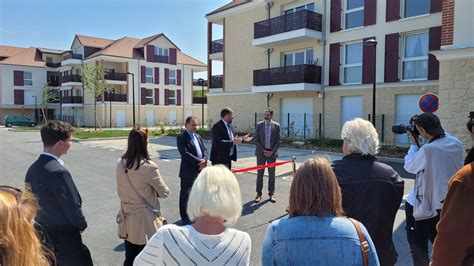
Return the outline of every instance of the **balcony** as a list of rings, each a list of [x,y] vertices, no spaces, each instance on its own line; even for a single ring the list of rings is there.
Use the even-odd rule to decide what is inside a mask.
[[[56,80],[50,80],[48,81],[48,85],[52,87],[59,87],[61,86],[61,82],[60,84],[59,79],[54,79]]]
[[[81,96],[63,96],[62,99],[62,103],[65,104],[82,104],[83,102],[83,97]]]
[[[74,59],[82,60],[82,54],[67,53],[63,58],[63,60]]]
[[[215,40],[211,42],[209,54],[209,58],[212,60],[222,60],[223,58],[224,45],[223,44],[223,39],[218,39],[220,40]]]
[[[46,62],[46,66],[52,68],[56,68],[61,67],[61,63]]]
[[[61,85],[64,86],[81,85],[82,81],[82,79],[81,75],[74,74],[72,75],[66,75],[61,77]]]
[[[193,97],[192,100],[192,104],[207,104],[207,97]]]
[[[308,10],[307,10],[297,12],[254,23],[254,36],[253,45],[256,46],[270,48],[280,45],[290,44],[298,42],[320,40],[322,39],[322,15]]]
[[[223,88],[223,75],[217,75],[215,76],[211,76],[210,88],[212,89],[219,88]]]
[[[127,94],[120,94],[104,92],[104,101],[119,102],[127,102]],[[101,99],[100,97],[96,100],[101,101]]]
[[[201,86],[201,84],[200,84],[198,79],[193,79],[193,86]],[[204,80],[203,82],[203,86],[206,87],[208,86],[207,80]]]
[[[125,73],[109,72],[105,72],[104,77],[108,84],[112,84],[125,85],[127,82],[127,76]]]
[[[321,86],[321,66],[311,65],[297,65],[291,66],[254,70],[253,77],[253,83],[252,92],[278,92],[301,91],[319,91]]]
[[[67,53],[63,58],[63,61],[61,62],[61,66],[72,65],[80,65],[82,62],[82,54],[76,54],[69,52],[71,53]]]

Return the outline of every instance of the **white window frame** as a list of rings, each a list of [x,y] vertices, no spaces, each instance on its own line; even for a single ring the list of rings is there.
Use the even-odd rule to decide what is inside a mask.
[[[286,15],[288,11],[292,10],[291,11],[289,14],[295,13],[297,8],[305,7],[304,8],[304,10],[308,10],[308,5],[313,4],[314,6],[314,10],[311,12],[316,12],[316,4],[313,2],[308,2],[310,3],[302,4],[304,5],[299,4],[295,6],[291,7],[287,7],[287,8],[283,10],[282,15]]]
[[[146,79],[146,83],[154,84],[154,75],[153,70],[155,69],[147,67],[146,66],[145,75]],[[148,70],[151,70],[151,75],[148,75]],[[149,82],[149,77],[151,80],[151,82]]]
[[[428,61],[429,54],[428,52],[426,56],[424,56],[405,58],[405,54],[406,38],[409,36],[423,34],[427,34],[428,36],[428,41],[427,45],[429,46],[429,32],[427,31],[416,31],[418,32],[413,32],[407,33],[402,35],[402,46],[400,58],[400,69],[399,67],[400,79],[402,81],[417,81],[428,80],[428,64],[427,65],[426,74],[426,78],[406,79],[403,78],[404,72],[404,62],[415,61],[425,60]]]
[[[176,92],[177,91],[173,89],[169,89],[168,94],[168,104],[171,105],[177,105],[176,100],[177,102]],[[173,96],[171,95],[173,92]]]
[[[294,66],[295,64],[295,54],[298,53],[303,52],[304,56],[304,62],[303,64],[311,64],[309,63],[308,63],[307,52],[307,50],[313,50],[313,56],[312,60],[313,64],[315,62],[314,57],[314,48],[312,47],[307,47],[309,48],[305,48],[297,50],[287,51],[282,53],[281,64],[282,67],[289,66]],[[286,55],[290,55],[291,54],[293,55],[292,64],[293,65],[286,65]]]
[[[342,44],[341,48],[342,50],[342,54],[341,61],[342,59],[341,65],[340,78],[341,84],[346,85],[358,84],[362,84],[362,73],[363,49],[363,42],[359,40],[360,41],[355,41]],[[358,44],[356,43],[360,43],[362,45],[361,54],[361,62],[356,64],[346,64],[346,50],[347,45]],[[345,69],[352,67],[360,67],[361,69],[361,75],[360,82],[345,82]]]
[[[176,85],[177,81],[176,72],[177,72],[176,70],[172,70],[170,69],[168,73],[169,73],[168,76],[169,85]],[[173,76],[171,75],[173,72]]]
[[[32,72],[28,71],[24,71],[23,74],[23,82],[24,86],[30,87],[33,86],[33,81]],[[31,77],[29,78],[26,77],[26,73],[29,73]]]
[[[154,54],[158,56],[169,56],[169,49],[167,48],[154,47]]]
[[[150,89],[146,88],[145,97],[145,104],[148,105],[154,105],[154,89]],[[151,91],[151,96],[148,95],[148,92]]]
[[[425,16],[430,14],[430,7],[428,7],[427,13],[411,16],[407,17],[405,11],[406,1],[408,0],[401,0],[400,3],[400,17],[403,18],[415,18],[421,16]],[[428,4],[430,5],[430,1],[428,0]],[[417,0],[416,0],[414,1],[419,1]]]
[[[349,9],[348,8],[348,1],[350,0],[341,0],[344,1],[343,12],[341,12],[342,14],[342,21],[343,29],[353,29],[360,28],[364,26],[363,22],[362,25],[350,28],[347,28],[346,21],[347,14],[353,13],[354,12],[363,11],[364,9],[364,5],[363,5],[360,7]],[[364,1],[365,3],[365,0]]]

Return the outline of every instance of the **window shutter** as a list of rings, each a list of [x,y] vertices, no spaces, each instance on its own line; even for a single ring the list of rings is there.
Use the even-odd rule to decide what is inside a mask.
[[[174,48],[170,48],[169,51],[169,64],[176,65],[177,63],[177,50]]]
[[[376,0],[364,0],[364,26],[367,26],[376,24]]]
[[[429,51],[438,50],[440,49],[441,45],[441,26],[437,26],[439,27],[433,27],[429,29]],[[439,78],[439,62],[434,55],[430,54],[428,56],[428,80],[438,80]]]
[[[441,12],[442,10],[442,0],[431,0],[430,3],[430,13],[434,13]]]
[[[341,30],[341,0],[331,0],[331,4],[330,21],[330,32],[336,32]]]
[[[176,85],[180,86],[181,84],[181,70],[176,70]]]
[[[372,45],[363,45],[363,50],[362,71],[362,83],[365,84],[373,83],[374,79],[374,74],[375,60],[374,56],[376,52],[376,46]],[[372,38],[366,38],[363,40],[363,44],[364,44],[366,40],[373,39],[375,39],[375,37],[370,37]]]
[[[400,0],[387,0],[386,3],[386,22],[395,21],[400,19]]]
[[[159,84],[159,69],[160,68],[156,67],[154,69],[154,82],[155,84]]]
[[[147,57],[146,60],[148,62],[153,62],[157,61],[155,59],[154,49],[154,46],[150,45],[147,45],[146,48]]]
[[[332,43],[334,44],[330,44],[330,48],[329,77],[329,85],[331,86],[335,86],[340,85],[340,43]]]
[[[167,68],[165,68],[165,85],[169,85],[169,69]]]
[[[24,90],[20,90],[16,89],[14,91],[14,104],[17,105],[23,105],[24,103]]]
[[[164,94],[165,99],[164,99],[165,101],[164,102],[165,106],[168,106],[169,104],[169,89],[165,89],[165,96]]]
[[[141,105],[146,105],[146,88],[141,88]]]
[[[181,90],[176,90],[176,104],[177,106],[181,106]]]
[[[24,72],[22,71],[14,71],[14,86],[24,86]]]
[[[145,66],[141,66],[141,83],[146,83],[146,68]]]
[[[154,105],[159,105],[159,90],[160,89],[156,88],[154,90]]]
[[[399,81],[398,77],[399,51],[399,36],[398,32],[393,34],[389,34],[385,36],[385,57],[384,82],[395,82]]]

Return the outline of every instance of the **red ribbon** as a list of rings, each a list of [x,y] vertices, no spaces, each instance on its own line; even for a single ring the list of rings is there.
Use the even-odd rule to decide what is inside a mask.
[[[231,171],[235,174],[236,173],[246,172],[250,171],[257,170],[274,167],[278,166],[292,162],[293,162],[292,160],[288,160],[288,161],[277,162],[269,164],[263,165],[259,165],[251,167],[240,169],[233,170]]]

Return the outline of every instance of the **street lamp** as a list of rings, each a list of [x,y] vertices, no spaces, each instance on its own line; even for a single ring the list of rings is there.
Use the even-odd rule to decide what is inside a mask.
[[[125,73],[128,75],[132,75],[132,110],[133,122],[133,126],[134,128],[136,124],[135,123],[135,95],[134,82],[135,84],[134,79],[134,73],[129,72]]]
[[[112,128],[112,99],[114,95],[114,89],[110,90],[108,94],[110,107],[109,110],[109,118],[110,122],[109,127]]]
[[[199,77],[198,82],[201,86],[202,91],[201,98],[202,115],[201,118],[201,127],[203,130],[204,126],[204,81],[201,77],[200,79]]]
[[[376,51],[377,41],[374,39],[368,39],[370,40],[366,40],[364,43],[365,46],[372,46],[374,47],[373,51],[374,51],[373,74],[373,85],[372,112],[372,122],[375,129],[376,121],[375,117],[376,115]]]
[[[35,100],[35,112],[34,110],[35,114],[35,122],[38,123],[38,119],[37,104],[37,96],[34,95],[32,96]]]

